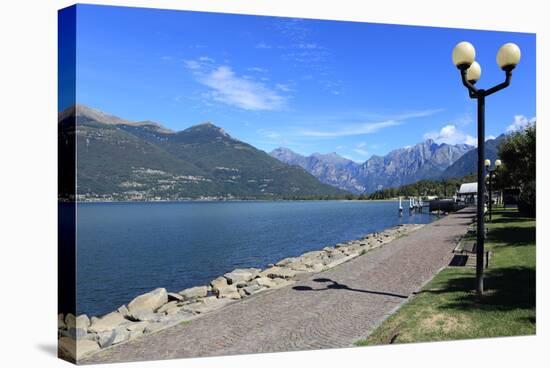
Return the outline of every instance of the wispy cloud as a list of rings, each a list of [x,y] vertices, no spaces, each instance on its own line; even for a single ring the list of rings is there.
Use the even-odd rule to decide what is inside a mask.
[[[513,132],[520,131],[524,129],[528,126],[535,123],[536,121],[536,117],[528,118],[526,116],[522,115],[515,115],[514,117],[514,121],[506,128],[506,132],[510,133]]]
[[[283,108],[287,98],[279,92],[282,90],[276,86],[272,88],[251,76],[245,75],[237,75],[230,66],[223,65],[219,66],[214,65],[215,60],[211,58],[203,56],[195,60],[184,60],[185,65],[196,77],[198,82],[210,89],[202,95],[211,100],[246,110],[277,110]]]
[[[442,143],[453,144],[466,144],[474,146],[477,145],[477,139],[463,132],[454,125],[450,124],[445,126],[439,131],[434,131],[424,134],[424,139],[431,139],[440,144]]]
[[[366,150],[360,148],[357,148],[353,149],[354,152],[362,156],[369,156],[370,153]]]
[[[201,64],[199,61],[193,60],[184,60],[184,62],[185,66],[189,69],[195,70],[199,70],[201,68]]]
[[[394,120],[389,120],[387,121],[366,123],[347,126],[337,130],[328,131],[310,130],[305,130],[300,133],[304,136],[311,137],[335,137],[354,136],[374,133],[382,129],[398,125],[400,125],[402,122]]]
[[[203,62],[212,63],[216,61],[214,59],[207,56],[202,56],[198,58],[199,61],[205,63]]]
[[[399,120],[405,120],[414,118],[418,118],[431,116],[443,111],[445,110],[440,108],[439,108],[437,109],[430,109],[415,111],[407,112],[395,115],[392,116],[392,119]]]
[[[363,122],[359,121],[351,124],[342,124],[343,121],[355,120],[357,118],[340,116],[325,116],[324,119],[332,124],[340,127],[338,129],[328,130],[317,130],[303,129],[299,134],[308,137],[334,137],[357,136],[375,133],[383,129],[403,124],[408,120],[418,118],[431,116],[443,110],[441,109],[426,109],[424,110],[412,111],[401,113],[385,115],[360,114],[354,114],[357,116],[365,116],[370,115],[380,117],[378,121]]]
[[[240,77],[234,73],[230,67],[226,66],[220,66],[199,80],[203,84],[211,88],[211,90],[208,94],[213,100],[237,107],[247,110],[276,110],[281,108],[285,102],[285,98],[262,83]]]

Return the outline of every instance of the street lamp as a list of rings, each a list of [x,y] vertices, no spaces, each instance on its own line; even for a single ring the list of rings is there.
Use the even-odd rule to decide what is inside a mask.
[[[500,159],[495,160],[494,166],[496,167],[492,170],[490,170],[491,162],[488,158],[485,161],[485,165],[486,171],[489,173],[485,176],[488,180],[489,188],[489,221],[492,222],[492,184],[494,180],[494,177],[502,163]]]
[[[460,42],[454,48],[452,54],[453,63],[459,69],[463,85],[468,89],[470,98],[477,99],[478,135],[478,147],[477,176],[478,180],[477,221],[476,272],[476,288],[479,295],[483,294],[484,232],[484,206],[483,195],[485,188],[484,156],[485,136],[485,98],[488,96],[509,86],[511,79],[512,71],[520,61],[521,55],[519,47],[512,43],[506,43],[498,51],[496,60],[498,65],[505,73],[505,81],[488,89],[478,89],[475,85],[481,76],[481,67],[475,60],[476,52],[472,44],[468,42]]]

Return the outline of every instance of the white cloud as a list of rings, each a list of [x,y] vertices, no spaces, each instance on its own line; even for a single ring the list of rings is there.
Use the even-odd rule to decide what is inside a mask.
[[[409,119],[431,116],[443,110],[441,109],[429,109],[427,110],[422,110],[396,114],[383,116],[381,114],[376,116],[381,120],[377,122],[372,122],[352,124],[345,125],[341,123],[343,117],[339,116],[331,117],[331,125],[341,125],[341,128],[337,130],[329,130],[325,131],[319,130],[304,130],[300,132],[300,135],[312,137],[337,137],[361,135],[374,133],[382,129],[403,124]],[[372,148],[378,148],[373,145]]]
[[[188,69],[197,70],[201,68],[201,63],[195,60],[184,60],[184,63],[185,65]]]
[[[359,148],[357,148],[353,150],[354,152],[363,156],[368,156],[369,154],[370,153],[366,150]]]
[[[497,137],[493,135],[489,135],[485,137],[487,138],[485,139],[486,141],[495,139]]]
[[[353,136],[358,135],[369,134],[374,133],[382,129],[393,126],[400,125],[401,122],[393,120],[386,121],[371,123],[367,123],[352,125],[338,130],[332,131],[314,131],[310,130],[302,131],[302,135],[312,137],[334,137]]]
[[[536,121],[536,117],[533,117],[529,119],[526,116],[522,115],[515,115],[514,117],[514,121],[506,128],[506,132],[511,133],[509,132],[514,132],[523,130],[524,129],[528,126],[535,123]]]
[[[212,63],[216,61],[215,60],[207,56],[202,56],[198,58],[199,61],[204,62],[208,62]]]
[[[431,116],[440,112],[444,111],[445,110],[440,108],[438,109],[429,109],[417,111],[408,112],[396,115],[392,117],[392,119],[399,120],[405,120],[413,118],[418,118]]]
[[[197,81],[210,89],[203,95],[209,99],[246,110],[277,110],[284,107],[287,98],[277,91],[284,91],[276,85],[275,88],[270,88],[262,82],[256,80],[252,77],[247,75],[238,75],[228,66],[217,66],[213,65],[214,60],[208,57],[203,56],[196,60],[184,60],[185,66],[197,77]]]
[[[456,126],[451,124],[445,126],[438,132],[429,132],[424,135],[424,139],[431,139],[440,144],[442,143],[453,144],[466,144],[474,146],[477,145],[477,139],[459,130]]]
[[[240,77],[235,74],[229,66],[220,66],[215,69],[200,79],[201,83],[211,88],[211,90],[208,94],[213,100],[241,108],[247,110],[276,110],[282,107],[285,102],[285,98],[266,86],[262,83]]]

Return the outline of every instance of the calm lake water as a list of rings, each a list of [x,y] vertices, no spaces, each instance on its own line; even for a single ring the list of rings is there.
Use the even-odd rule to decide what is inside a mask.
[[[92,315],[100,315],[114,310],[140,294],[162,286],[171,291],[178,291],[188,287],[206,284],[217,276],[239,267],[255,267],[262,268],[281,259],[349,240],[402,223],[427,223],[433,220],[428,214],[420,214],[397,216],[397,202],[337,201],[239,201],[233,202],[79,203],[77,208],[77,312]]]

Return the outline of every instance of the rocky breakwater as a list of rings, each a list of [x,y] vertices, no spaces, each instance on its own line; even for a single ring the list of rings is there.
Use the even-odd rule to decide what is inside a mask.
[[[277,289],[292,284],[301,277],[328,270],[417,229],[424,225],[400,225],[381,232],[370,234],[362,238],[326,247],[321,250],[308,252],[296,257],[285,258],[263,270],[255,268],[236,269],[213,280],[207,285],[193,287],[176,292],[168,292],[163,288],[159,288],[135,298],[126,305],[122,305],[117,310],[100,317],[76,316],[70,314],[58,316],[58,344],[60,355],[72,361],[77,360],[113,345],[122,343],[197,318],[237,301],[265,291]]]

